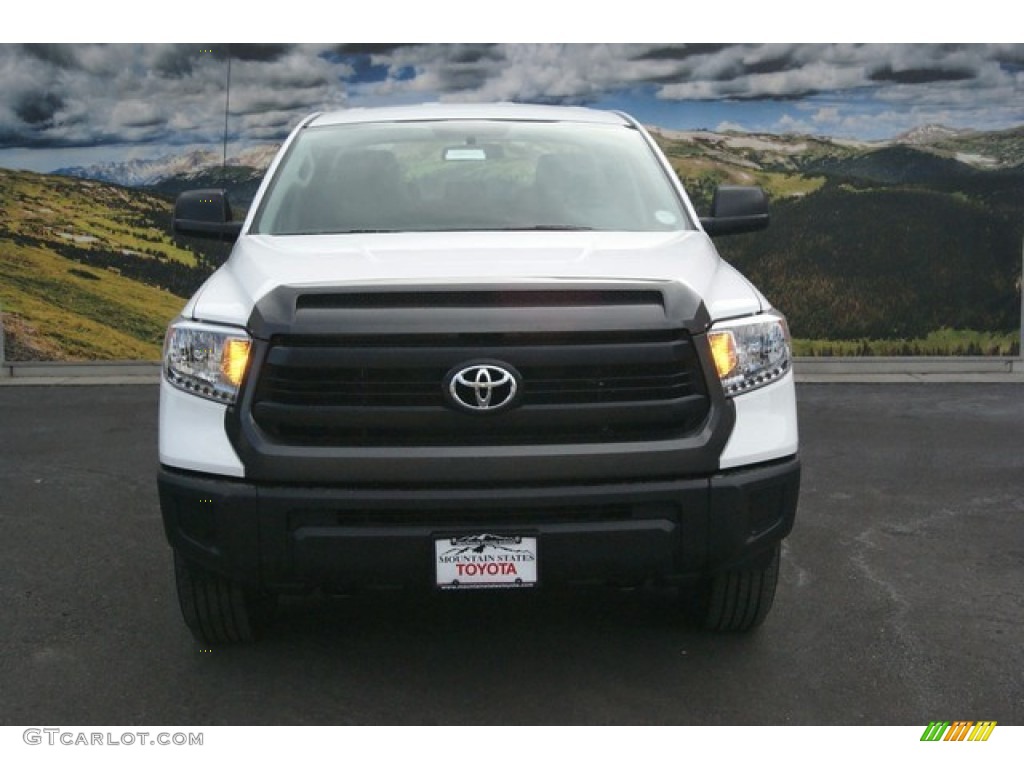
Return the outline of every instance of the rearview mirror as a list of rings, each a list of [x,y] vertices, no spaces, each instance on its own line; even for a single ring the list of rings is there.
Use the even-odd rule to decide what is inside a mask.
[[[443,152],[443,159],[446,161],[481,161],[487,159],[487,152],[483,147],[475,146],[446,147]]]

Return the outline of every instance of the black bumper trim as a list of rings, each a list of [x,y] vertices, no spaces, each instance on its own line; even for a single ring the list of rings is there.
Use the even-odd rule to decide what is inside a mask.
[[[238,581],[284,592],[320,587],[345,590],[363,585],[432,585],[432,541],[439,536],[478,533],[518,533],[538,536],[544,582],[583,581],[634,583],[649,579],[670,581],[698,576],[751,561],[790,533],[795,515],[800,475],[799,458],[793,458],[704,477],[665,481],[544,487],[406,488],[269,485],[161,468],[158,481],[165,531],[170,544],[185,558]]]

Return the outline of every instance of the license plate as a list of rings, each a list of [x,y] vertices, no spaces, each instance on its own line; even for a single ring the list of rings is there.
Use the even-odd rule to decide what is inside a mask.
[[[537,582],[537,537],[482,534],[435,539],[435,561],[436,585],[443,589],[453,589],[518,588],[535,586]]]

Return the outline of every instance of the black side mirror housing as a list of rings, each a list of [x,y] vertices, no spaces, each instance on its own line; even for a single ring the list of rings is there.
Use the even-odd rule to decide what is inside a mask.
[[[738,186],[724,185],[716,188],[709,217],[700,217],[701,224],[707,234],[713,236],[755,231],[765,229],[769,223],[767,196],[762,188],[757,186]]]
[[[176,200],[173,222],[174,233],[195,236],[232,242],[238,239],[243,222],[232,220],[233,216],[227,193],[224,189],[201,189],[182,192]]]

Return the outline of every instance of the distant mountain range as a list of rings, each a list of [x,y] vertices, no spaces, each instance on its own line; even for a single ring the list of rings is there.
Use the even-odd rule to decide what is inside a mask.
[[[914,128],[894,138],[892,143],[926,146],[969,136],[977,132],[969,130],[950,128],[946,126],[935,124],[930,124]]]
[[[950,128],[942,125],[923,125],[886,141],[865,142],[820,136],[762,134],[704,131],[680,131],[650,127],[651,132],[669,143],[689,143],[701,148],[710,157],[742,166],[746,162],[759,166],[772,165],[790,166],[795,170],[812,168],[823,160],[842,160],[901,147],[922,152],[981,170],[994,170],[1024,165],[1024,126],[1004,131],[986,132]],[[251,147],[228,158],[227,167],[223,168],[223,154],[209,149],[192,149],[182,153],[152,158],[61,168],[54,174],[95,180],[130,187],[184,188],[191,179],[217,185],[219,173],[228,185],[261,178],[278,148],[277,143]]]
[[[183,153],[166,155],[155,158],[129,160],[63,168],[54,171],[54,175],[59,175],[96,180],[128,187],[144,187],[155,186],[172,179],[187,179],[191,177],[201,177],[214,178],[223,165],[223,154],[209,149],[192,149]],[[280,145],[261,145],[249,148],[229,158],[227,162],[227,172],[237,180],[239,172],[262,176]]]
[[[662,145],[689,144],[710,158],[740,166],[745,164],[761,168],[771,167],[804,170],[812,168],[824,161],[839,162],[900,149],[956,162],[977,170],[999,170],[1024,166],[1024,126],[1001,131],[979,131],[954,129],[939,125],[925,125],[884,141],[861,141],[821,136],[794,134],[757,134],[733,132],[689,131],[676,131],[651,128],[652,133],[663,140]]]

